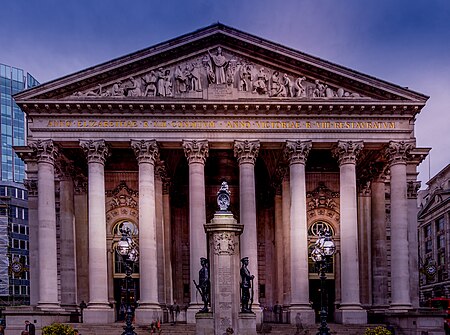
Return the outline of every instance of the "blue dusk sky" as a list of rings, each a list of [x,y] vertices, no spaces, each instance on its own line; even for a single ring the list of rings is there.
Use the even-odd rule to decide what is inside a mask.
[[[430,96],[427,105],[417,117],[415,133],[419,147],[432,147],[431,154],[419,168],[423,189],[426,181],[450,163],[450,0],[285,0],[281,1],[267,0],[163,0],[62,0],[2,0],[0,4],[0,62],[24,69],[42,83],[64,76],[219,22],[243,31],[329,61],[422,93]]]

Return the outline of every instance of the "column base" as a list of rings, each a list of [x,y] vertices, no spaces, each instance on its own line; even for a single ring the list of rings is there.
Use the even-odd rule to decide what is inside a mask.
[[[37,306],[37,308],[43,311],[54,312],[59,312],[64,310],[60,305],[59,303],[53,303],[47,302],[43,303],[39,302]]]
[[[142,325],[146,325],[150,324],[150,323],[158,320],[162,320],[163,316],[163,312],[160,306],[156,304],[153,304],[149,305],[139,306],[135,311],[135,320],[136,324]]]
[[[290,312],[290,324],[297,325],[297,326],[304,325],[314,325],[315,323],[315,312],[312,308],[303,306],[291,306],[289,310]]]
[[[239,313],[238,318],[238,329],[233,331],[236,334],[255,335],[257,334],[256,329],[257,317],[255,313]]]
[[[203,304],[199,304],[195,303],[196,304],[191,304],[186,311],[186,323],[191,324],[195,324],[196,322],[196,314],[203,308]]]
[[[195,334],[198,335],[215,335],[213,314],[211,313],[199,313],[195,316],[196,320],[196,330]]]
[[[83,322],[89,324],[105,324],[112,323],[115,321],[114,314],[114,310],[110,307],[92,307],[90,306],[84,310],[83,313]]]
[[[367,313],[365,309],[359,308],[352,309],[348,308],[346,309],[338,309],[335,313],[335,319],[336,323],[345,324],[367,324]]]
[[[391,304],[389,307],[389,311],[395,313],[400,313],[407,312],[413,309],[411,304]]]

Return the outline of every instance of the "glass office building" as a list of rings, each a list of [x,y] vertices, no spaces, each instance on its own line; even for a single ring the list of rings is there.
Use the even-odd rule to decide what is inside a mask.
[[[35,78],[21,69],[6,65],[0,63],[0,114],[1,130],[0,201],[0,306],[29,304],[29,276],[28,267],[29,257],[27,192],[23,184],[25,176],[25,167],[20,158],[15,155],[13,147],[25,145],[26,133],[25,115],[13,100],[13,95],[27,88],[33,87],[40,84]]]

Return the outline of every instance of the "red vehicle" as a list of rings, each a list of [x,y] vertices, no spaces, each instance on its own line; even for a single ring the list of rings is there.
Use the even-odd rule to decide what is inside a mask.
[[[444,326],[445,332],[448,335],[450,334],[450,298],[436,297],[438,298],[433,298],[429,299],[428,304],[428,306],[434,309],[439,310],[445,311],[446,315],[444,322]]]

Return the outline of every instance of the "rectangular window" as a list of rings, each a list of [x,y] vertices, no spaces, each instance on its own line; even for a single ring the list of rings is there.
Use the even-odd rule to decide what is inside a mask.
[[[445,227],[444,217],[442,217],[436,220],[436,231],[439,232],[444,231]]]
[[[432,252],[432,242],[433,241],[430,240],[426,241],[425,246],[425,253],[429,253]]]
[[[432,232],[431,229],[431,224],[429,224],[425,226],[424,229],[425,238],[430,237],[431,237]]]

